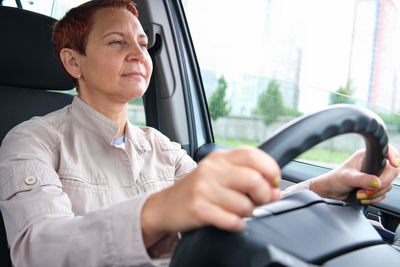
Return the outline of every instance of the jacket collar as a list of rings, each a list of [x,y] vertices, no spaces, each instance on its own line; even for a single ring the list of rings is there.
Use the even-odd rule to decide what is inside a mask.
[[[82,126],[86,128],[93,134],[97,136],[101,139],[106,143],[111,145],[119,130],[119,125],[117,124],[100,113],[87,104],[77,96],[75,96],[72,103],[72,107],[71,112],[74,120],[79,122]],[[133,126],[128,120],[125,132],[125,142],[131,142],[136,149],[142,152],[146,151],[151,150],[147,135],[149,131],[149,127],[139,127]]]
[[[97,111],[87,104],[77,96],[75,96],[72,103],[71,113],[75,121],[79,122],[82,126],[86,128],[93,134],[97,136],[105,142],[112,145],[112,142],[118,133],[119,129],[118,125]]]

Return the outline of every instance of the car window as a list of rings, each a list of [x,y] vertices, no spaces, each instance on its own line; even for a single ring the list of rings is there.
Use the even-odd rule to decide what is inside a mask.
[[[253,0],[251,5],[241,5],[242,1],[234,0],[202,0],[182,0],[185,10],[201,72],[215,139],[216,142],[232,146],[246,145],[255,146],[283,124],[305,113],[313,112],[332,104],[341,103],[349,103],[367,107],[379,114],[386,124],[390,142],[400,150],[400,96],[399,11],[399,1],[359,0],[305,0],[301,1],[279,0]],[[359,135],[349,134],[328,140],[299,156],[297,160],[331,168],[341,163],[355,151],[364,147],[364,140]]]
[[[23,9],[29,10],[38,13],[53,17],[54,18],[59,19],[64,16],[67,11],[73,7],[81,4],[88,1],[86,0],[21,0],[21,4]],[[143,103],[142,98],[139,98],[132,101],[128,104],[128,118],[131,123],[142,126],[146,125],[146,121]],[[16,0],[3,0],[2,5],[6,6],[17,7]],[[75,89],[68,91],[53,91],[60,93],[66,93],[74,95],[78,94]]]

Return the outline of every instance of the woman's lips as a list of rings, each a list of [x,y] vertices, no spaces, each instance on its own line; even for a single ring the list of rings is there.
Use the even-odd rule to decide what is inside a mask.
[[[122,75],[123,77],[132,78],[144,78],[144,77],[143,73],[139,72],[128,72],[130,73],[126,73]]]

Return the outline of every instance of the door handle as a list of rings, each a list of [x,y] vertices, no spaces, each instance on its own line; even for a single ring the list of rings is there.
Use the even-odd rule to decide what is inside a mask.
[[[386,229],[382,223],[382,219],[381,216],[373,213],[367,213],[367,216],[366,216],[368,220],[375,228],[380,233],[382,237],[391,241],[393,241],[395,238],[395,234],[394,232],[387,229]]]

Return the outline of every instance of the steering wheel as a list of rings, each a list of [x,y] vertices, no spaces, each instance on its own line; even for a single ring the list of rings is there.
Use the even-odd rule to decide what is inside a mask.
[[[282,168],[288,163],[299,155],[321,142],[335,136],[347,133],[355,133],[359,134],[364,138],[366,147],[365,157],[361,169],[362,172],[379,176],[385,167],[388,150],[388,139],[383,122],[379,116],[367,109],[351,105],[340,104],[332,106],[324,110],[301,117],[286,125],[275,133],[274,135],[262,143],[259,148],[271,155],[277,161],[278,165]],[[352,206],[357,207],[362,210],[364,206],[362,206],[356,196],[357,189],[354,189],[347,200]]]
[[[375,263],[385,266],[400,266],[400,254],[388,244],[384,244],[380,236],[360,211],[361,206],[355,197],[356,189],[352,193],[352,198],[345,202],[322,198],[309,190],[305,190],[259,208],[252,218],[248,218],[246,229],[238,233],[227,232],[210,226],[184,233],[173,255],[170,267],[183,266],[311,266],[315,265],[334,266],[370,266]],[[383,121],[376,115],[367,109],[351,105],[339,104],[309,115],[302,116],[286,125],[259,146],[263,150],[273,157],[282,168],[293,159],[313,146],[329,138],[346,133],[358,133],[365,139],[366,150],[362,171],[370,174],[379,175],[385,167],[388,150],[388,140]],[[371,249],[374,256],[371,260]]]

